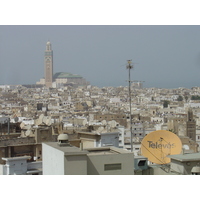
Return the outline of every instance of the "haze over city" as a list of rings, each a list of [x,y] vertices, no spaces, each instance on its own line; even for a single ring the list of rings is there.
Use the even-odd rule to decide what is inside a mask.
[[[195,1],[165,1],[153,0],[136,1],[132,0],[118,1],[94,1],[90,0],[80,1],[10,1],[1,2],[0,22],[0,99],[1,103],[0,122],[0,175],[23,174],[32,175],[56,174],[61,169],[66,169],[61,172],[71,174],[78,170],[76,174],[83,173],[116,174],[125,173],[129,176],[112,176],[113,181],[107,176],[66,176],[52,176],[38,176],[37,180],[28,176],[28,182],[37,181],[37,187],[33,187],[37,194],[37,198],[43,196],[49,199],[54,199],[62,196],[82,198],[86,191],[94,192],[100,187],[107,198],[141,197],[150,199],[165,188],[169,188],[174,198],[195,199],[198,184],[195,184],[196,176],[146,176],[147,175],[200,175],[200,82],[199,78],[200,66],[200,48],[199,3]],[[151,142],[147,136],[160,130],[164,132],[169,131],[182,140],[181,153],[176,155],[171,155],[171,162],[163,165],[153,163],[141,153],[142,141],[144,137],[147,141],[147,145],[154,150],[161,146],[161,159],[165,159],[163,148],[168,146],[173,147],[174,140],[166,145],[167,138],[161,137]],[[3,193],[12,198],[31,190],[30,184],[24,184],[27,176],[20,176],[16,179],[11,178],[13,187],[8,187],[11,179],[1,175]],[[132,85],[133,92],[129,93],[128,87],[128,71],[126,67],[128,59],[133,61],[134,67],[131,71],[131,80],[144,81],[143,85]],[[72,153],[77,157],[64,166],[62,160],[64,151],[57,151],[57,146],[69,148],[65,154]],[[68,83],[62,83],[56,82],[51,73],[45,77],[49,70],[54,73],[63,72]],[[78,74],[92,85],[75,83],[67,77],[71,75]],[[52,182],[61,183],[65,184],[66,190],[58,184],[53,186],[54,190],[48,192],[52,186]],[[89,146],[96,151],[85,154],[85,147]],[[53,51],[45,52],[49,40]],[[81,153],[87,160],[78,159],[77,152]],[[46,83],[49,77],[53,78],[50,88]],[[97,163],[89,162],[93,156]],[[114,153],[110,145],[116,146]],[[130,192],[134,187],[134,192],[131,197]],[[32,86],[39,81],[44,83]],[[120,186],[121,192],[115,192]],[[45,58],[50,55],[50,62]],[[106,146],[111,150],[104,151]],[[81,160],[83,165],[77,164]],[[186,187],[186,191],[179,190]],[[132,178],[131,174],[137,175]],[[143,188],[144,183],[148,186]],[[133,117],[131,121],[131,110]],[[55,143],[49,145],[45,143]],[[91,167],[97,169],[93,171]]]
[[[93,26],[95,25],[85,26],[77,25],[73,26],[69,25],[43,26],[18,26],[6,26],[2,25],[0,28],[0,38],[1,42],[0,51],[0,67],[2,72],[0,75],[0,84],[33,84],[44,76],[44,54],[46,42],[49,40],[52,44],[53,54],[54,72],[67,72],[80,75],[82,76],[93,85],[101,87],[108,86],[127,86],[128,72],[126,68],[127,59],[132,59],[135,68],[131,72],[131,80],[145,81],[144,87],[170,88],[185,87],[189,88],[200,85],[199,79],[200,67],[200,26],[146,26],[142,25],[118,26]]]

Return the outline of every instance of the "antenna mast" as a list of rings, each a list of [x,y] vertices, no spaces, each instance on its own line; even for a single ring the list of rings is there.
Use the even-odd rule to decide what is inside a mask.
[[[130,118],[129,116],[130,120],[130,127],[131,139],[130,144],[131,142],[131,152],[133,152],[133,140],[132,125],[132,119],[131,104],[131,84],[130,75],[130,71],[133,67],[132,62],[132,60],[127,60],[128,63],[126,67],[129,71],[129,81],[128,79],[129,85],[129,97],[130,111]]]

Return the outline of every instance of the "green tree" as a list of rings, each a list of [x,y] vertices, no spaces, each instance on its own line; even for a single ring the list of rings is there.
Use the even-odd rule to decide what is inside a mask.
[[[200,100],[200,96],[198,95],[192,95],[191,98],[191,100]]]
[[[164,100],[163,105],[164,108],[167,108],[170,103],[170,101],[166,100]]]
[[[187,102],[189,98],[186,94],[184,97],[186,101]]]
[[[178,96],[177,101],[183,101],[183,97],[179,95],[179,98]]]

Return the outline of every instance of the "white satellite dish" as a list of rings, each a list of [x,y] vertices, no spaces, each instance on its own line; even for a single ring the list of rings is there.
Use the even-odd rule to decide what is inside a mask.
[[[37,118],[35,121],[34,119],[34,123],[37,127],[39,124],[38,122],[39,122]]]
[[[99,127],[97,131],[97,132],[101,133],[105,130],[104,129],[103,127]]]
[[[50,126],[52,123],[51,122],[51,118],[49,117],[47,117],[46,121],[46,125]]]
[[[84,127],[87,123],[87,120],[85,118],[82,123]]]
[[[190,149],[188,145],[183,145],[183,149],[188,150]]]
[[[103,120],[102,123],[102,125],[107,125],[107,121],[105,120]]]
[[[29,128],[25,133],[26,136],[28,136],[32,134],[32,132]]]
[[[41,120],[44,118],[44,114],[42,114],[39,116],[39,120],[40,118]]]
[[[42,114],[41,114],[38,119],[37,124],[38,125],[42,124],[43,123],[43,119],[44,115]]]
[[[23,129],[25,125],[23,122],[20,124],[20,128]]]
[[[45,115],[42,119],[42,122],[45,124],[47,124],[47,117]]]
[[[29,130],[31,129],[31,125],[26,125],[26,129]]]
[[[134,142],[139,142],[140,138],[139,140],[139,137],[134,137],[133,141],[134,139]]]
[[[117,125],[116,121],[113,120],[109,122],[110,127],[112,128],[116,127],[116,123]]]

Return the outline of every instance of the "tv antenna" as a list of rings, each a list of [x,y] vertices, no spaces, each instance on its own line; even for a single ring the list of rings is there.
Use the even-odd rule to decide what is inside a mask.
[[[131,152],[133,152],[133,137],[132,122],[132,115],[131,108],[132,110],[131,105],[131,85],[130,74],[130,70],[134,68],[133,67],[132,60],[127,60],[128,64],[127,63],[126,67],[128,70],[128,74],[129,80],[128,78],[129,86],[129,99],[130,113],[130,118],[129,116],[130,122],[130,127],[131,141],[130,140],[131,144]]]

